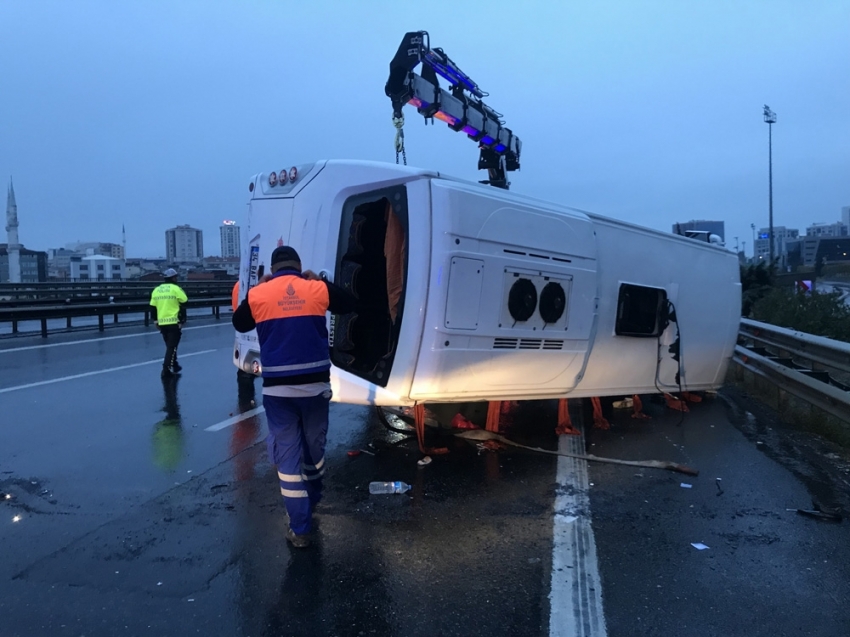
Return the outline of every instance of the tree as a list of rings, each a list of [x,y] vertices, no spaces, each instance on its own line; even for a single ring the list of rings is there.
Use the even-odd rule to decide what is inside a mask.
[[[740,278],[742,286],[742,316],[749,317],[755,303],[769,293],[773,288],[775,281],[776,270],[775,266],[768,266],[766,262],[761,262],[756,265],[741,266],[740,271]]]
[[[850,308],[843,301],[840,293],[796,292],[790,289],[774,288],[755,301],[752,308],[752,319],[833,339],[850,342]]]

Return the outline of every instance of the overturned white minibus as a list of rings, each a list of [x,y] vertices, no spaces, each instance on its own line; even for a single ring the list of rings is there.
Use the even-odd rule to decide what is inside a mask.
[[[720,246],[646,228],[421,169],[371,162],[330,160],[257,175],[252,184],[240,278],[240,301],[263,273],[276,245],[293,245],[305,266],[351,291],[360,300],[357,314],[329,317],[333,397],[340,402],[396,406],[416,403],[610,396],[714,389],[721,385],[735,344],[740,316],[741,294],[737,256]],[[245,372],[260,373],[259,353],[255,333],[236,335],[235,364]]]

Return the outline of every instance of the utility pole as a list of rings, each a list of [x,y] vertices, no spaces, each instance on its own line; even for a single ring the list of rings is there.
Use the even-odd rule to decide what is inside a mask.
[[[765,104],[763,113],[764,121],[769,127],[769,252],[770,266],[773,267],[774,257],[774,243],[773,220],[772,174],[772,126],[777,120],[776,114]]]
[[[754,260],[755,258],[755,245],[756,247],[755,238],[755,224],[751,222],[750,226],[752,231],[752,244],[754,252]]]
[[[734,237],[735,241],[735,245],[736,253],[740,252],[739,251],[739,247],[738,236],[736,236]]]

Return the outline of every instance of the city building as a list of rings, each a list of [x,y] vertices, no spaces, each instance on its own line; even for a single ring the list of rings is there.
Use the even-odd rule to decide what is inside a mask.
[[[716,235],[720,237],[721,241],[725,242],[725,221],[697,220],[692,220],[690,221],[677,223],[673,225],[672,232],[679,235],[685,235],[687,231],[697,231],[708,232]]]
[[[803,266],[814,267],[819,263],[823,265],[850,261],[850,236],[832,237],[805,236],[797,240],[787,242],[788,257],[787,264],[791,266]]]
[[[119,259],[104,255],[94,254],[84,255],[75,255],[70,258],[70,273],[72,281],[107,281],[122,280],[126,278],[124,270],[125,263],[123,259]]]
[[[204,271],[223,272],[229,277],[235,277],[239,276],[240,259],[237,255],[233,257],[208,257],[204,258],[202,263]]]
[[[199,263],[203,258],[203,240],[202,231],[191,227],[188,225],[179,225],[174,228],[166,230],[166,258],[167,262],[172,264],[181,263]]]
[[[225,220],[220,228],[221,244],[221,257],[225,258],[232,257],[240,257],[241,253],[240,231],[240,227],[236,225],[235,221],[229,221]]]
[[[84,255],[91,254],[107,256],[114,258],[121,259],[125,259],[125,251],[123,245],[109,242],[77,242],[66,244],[65,249]]]
[[[816,223],[806,228],[806,236],[811,237],[839,237],[848,236],[848,226],[841,222],[831,223],[833,224],[821,223]]]
[[[17,252],[18,281],[12,281],[10,275],[10,252],[7,244],[3,243],[0,247],[0,283],[18,282],[23,283],[34,283],[47,281],[48,272],[47,259],[47,253],[42,251],[28,250],[19,244],[14,252]]]
[[[786,242],[799,239],[799,230],[787,228],[784,226],[774,226],[773,230],[774,236],[774,257],[781,266],[786,265],[787,257],[787,253]],[[762,228],[759,231],[754,248],[754,262],[769,261],[770,246],[769,235],[769,228]]]
[[[70,279],[70,261],[71,257],[77,254],[75,251],[64,248],[47,249],[47,257],[48,279],[58,281],[66,281]]]
[[[850,206],[845,206],[841,208],[841,219],[842,223],[850,229]]]

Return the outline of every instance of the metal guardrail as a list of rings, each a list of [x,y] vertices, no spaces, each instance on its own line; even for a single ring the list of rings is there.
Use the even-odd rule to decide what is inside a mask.
[[[148,295],[160,282],[125,281],[121,282],[108,281],[110,282],[41,283],[35,284],[0,284],[0,307],[30,303],[42,303],[46,301],[76,302],[111,297],[116,298],[136,298],[141,299]],[[214,281],[187,281],[178,283],[191,295],[223,296],[231,291],[235,281],[212,280]]]
[[[48,320],[66,319],[66,329],[73,328],[72,319],[82,317],[97,317],[99,331],[105,330],[107,316],[113,318],[112,323],[117,325],[119,314],[144,314],[144,325],[149,325],[151,321],[151,310],[148,299],[137,301],[121,301],[112,303],[108,302],[82,305],[64,305],[45,307],[22,307],[0,308],[0,323],[12,323],[12,334],[19,334],[18,324],[27,321],[39,321],[41,328],[40,332],[42,337],[48,337]],[[232,298],[228,295],[208,298],[190,298],[186,308],[211,308],[213,317],[220,318],[220,307],[230,307]]]
[[[829,370],[842,374],[850,374],[850,344],[742,318],[739,334],[739,343],[734,350],[733,361],[753,373],[768,380],[779,388],[805,401],[846,422],[850,421],[850,387]]]

